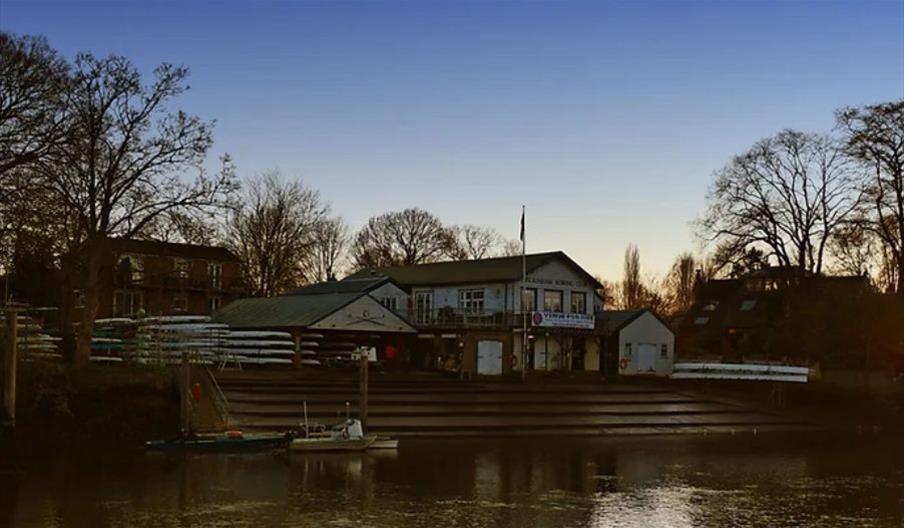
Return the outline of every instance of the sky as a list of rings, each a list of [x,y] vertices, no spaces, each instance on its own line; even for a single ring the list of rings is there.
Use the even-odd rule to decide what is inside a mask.
[[[626,245],[638,244],[644,274],[663,276],[678,252],[702,250],[691,224],[702,212],[713,173],[756,141],[786,128],[828,133],[834,125],[833,111],[842,106],[868,104],[904,98],[904,0],[839,2],[829,1],[506,2],[422,1],[392,2],[175,2],[49,2],[0,0],[0,29],[44,36],[69,59],[80,51],[127,56],[145,73],[162,61],[189,66],[191,89],[170,106],[216,122],[210,168],[224,152],[232,157],[243,179],[273,169],[319,190],[354,230],[373,215],[414,206],[430,210],[446,222],[492,226],[508,238],[517,239],[521,205],[527,205],[527,252],[563,250],[590,271],[610,281],[619,279]]]

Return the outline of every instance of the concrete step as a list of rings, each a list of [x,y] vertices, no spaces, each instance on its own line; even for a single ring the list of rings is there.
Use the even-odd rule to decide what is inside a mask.
[[[368,411],[369,416],[435,416],[458,415],[483,415],[492,416],[509,415],[564,416],[601,415],[605,414],[614,415],[626,414],[631,415],[652,414],[709,413],[737,410],[736,406],[718,402],[665,403],[616,403],[594,404],[581,403],[565,405],[555,402],[544,402],[525,405],[474,404],[470,405],[450,404],[446,405],[428,404],[423,405],[389,404],[370,405]],[[303,417],[303,407],[296,404],[250,403],[231,403],[230,412],[235,414],[269,416],[282,416],[296,418],[299,422]],[[308,404],[307,409],[309,418],[320,417],[334,418],[337,411],[344,412],[345,405],[318,404]],[[357,413],[357,405],[351,410]]]
[[[544,429],[557,428],[592,427],[685,426],[787,424],[789,420],[778,416],[752,412],[725,412],[721,413],[687,414],[587,415],[499,416],[399,416],[385,417],[377,416],[368,419],[368,427],[375,432],[386,430],[439,430],[443,431],[464,430]],[[230,423],[240,427],[252,427],[261,429],[282,430],[295,427],[301,422],[296,418],[236,414],[231,414]]]
[[[661,392],[663,393],[578,393],[552,394],[530,393],[467,393],[451,395],[447,394],[419,393],[402,394],[390,393],[369,394],[369,401],[371,405],[386,403],[427,404],[495,404],[500,405],[554,402],[561,405],[584,403],[673,403],[701,401],[699,397],[678,393]],[[247,403],[257,402],[264,403],[301,405],[305,400],[309,403],[340,403],[349,402],[356,405],[359,396],[358,392],[336,393],[275,391],[271,392],[223,390],[229,404],[242,402]]]

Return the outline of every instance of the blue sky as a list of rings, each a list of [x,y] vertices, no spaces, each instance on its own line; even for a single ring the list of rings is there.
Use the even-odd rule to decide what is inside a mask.
[[[191,90],[173,106],[217,122],[212,160],[228,151],[245,177],[273,168],[319,189],[354,229],[377,213],[413,206],[429,209],[448,222],[489,225],[516,239],[521,203],[528,205],[528,251],[563,249],[591,271],[609,279],[618,279],[625,245],[638,243],[645,273],[663,274],[678,251],[697,249],[689,224],[701,211],[713,171],[757,140],[787,127],[828,132],[835,108],[904,98],[904,0],[841,2],[435,2],[16,2],[0,0],[0,28],[18,33],[43,34],[69,58],[79,50],[127,56],[146,72],[163,60],[191,67]]]

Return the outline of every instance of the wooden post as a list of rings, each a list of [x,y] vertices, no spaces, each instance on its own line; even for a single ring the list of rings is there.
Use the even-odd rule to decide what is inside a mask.
[[[181,377],[180,384],[180,406],[181,428],[183,436],[189,435],[191,429],[190,388],[190,372],[188,352],[183,350],[182,355],[180,375]]]
[[[301,362],[302,358],[301,347],[301,339],[300,334],[297,329],[292,331],[294,343],[294,349],[293,364],[294,368],[301,368],[302,364]]]
[[[17,349],[17,311],[7,307],[6,315],[5,342],[3,348],[3,355],[2,366],[4,379],[2,385],[3,395],[3,421],[15,427],[16,385]]]
[[[368,383],[369,385],[368,374],[369,370],[368,357],[367,353],[362,351],[360,359],[360,373],[359,377],[360,383],[359,410],[360,420],[362,424],[362,427],[366,433],[367,428],[368,412]]]

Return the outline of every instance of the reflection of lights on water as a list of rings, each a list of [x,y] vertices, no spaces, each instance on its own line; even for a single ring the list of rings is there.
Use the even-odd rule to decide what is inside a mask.
[[[659,527],[676,528],[697,526],[694,519],[698,517],[698,509],[692,502],[696,489],[686,486],[669,486],[644,489],[638,489],[622,492],[597,494],[592,501],[592,513],[590,527],[623,527],[654,528]]]

